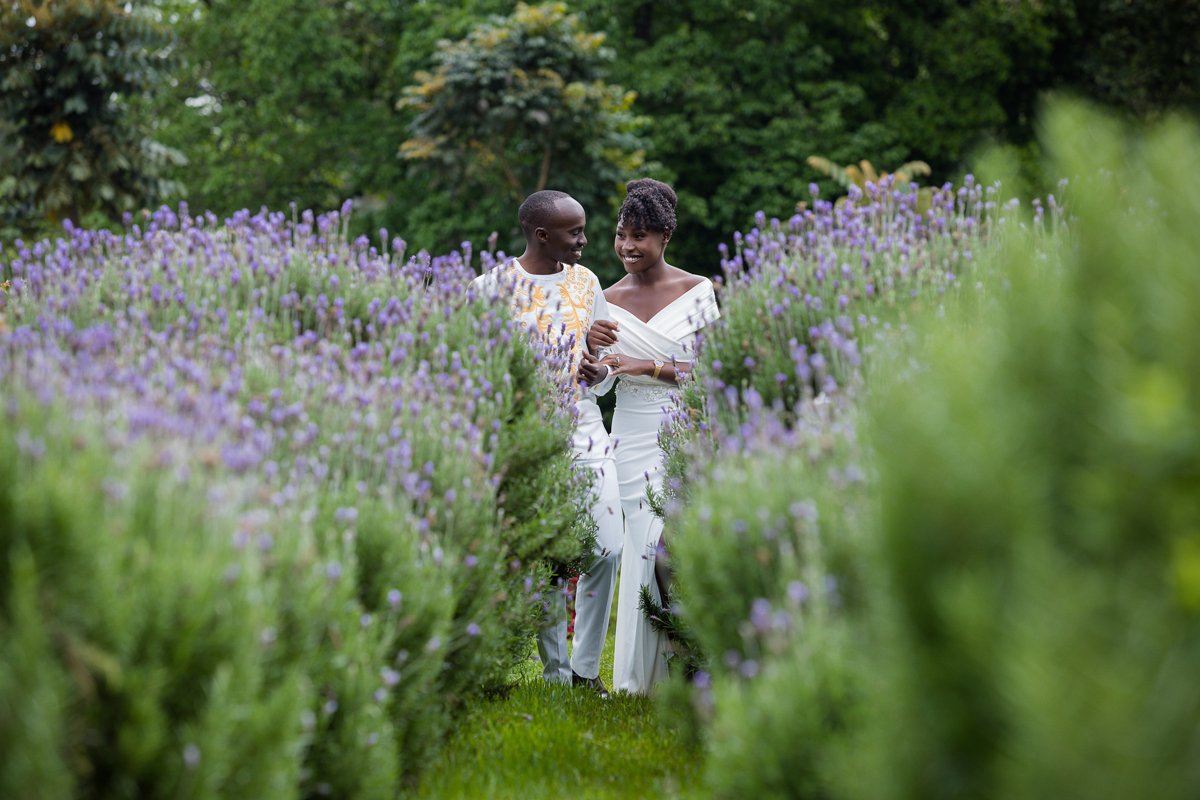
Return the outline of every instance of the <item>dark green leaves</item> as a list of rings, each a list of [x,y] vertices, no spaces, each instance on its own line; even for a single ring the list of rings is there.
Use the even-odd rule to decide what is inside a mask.
[[[0,157],[12,179],[0,183],[0,211],[27,228],[48,217],[52,221],[96,211],[111,216],[152,202],[178,188],[162,178],[165,165],[184,163],[183,154],[153,144],[148,123],[130,112],[130,104],[154,90],[167,70],[175,66],[169,31],[149,17],[150,11],[141,1],[132,5],[103,0],[94,3],[38,4],[20,0],[0,20],[0,118],[10,122],[0,125]]]

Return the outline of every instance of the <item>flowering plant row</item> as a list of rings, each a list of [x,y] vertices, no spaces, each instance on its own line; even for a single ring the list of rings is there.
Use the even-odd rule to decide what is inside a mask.
[[[906,197],[871,187],[838,206],[820,203],[785,231],[760,221],[726,271],[724,321],[708,332],[689,405],[666,435],[674,480],[666,500],[677,613],[705,654],[691,685],[666,691],[669,706],[705,732],[709,786],[715,797],[922,797],[1189,796],[1198,790],[1193,754],[1167,731],[1193,730],[1200,715],[1195,611],[1200,607],[1197,404],[1198,193],[1186,177],[1200,157],[1200,133],[1176,120],[1151,133],[1125,131],[1095,112],[1066,105],[1049,115],[1047,149],[1072,181],[1069,219],[1058,197],[1021,208],[971,184],[935,194],[933,210],[918,217]],[[889,198],[896,202],[876,221],[872,209]]]
[[[4,743],[36,768],[71,779],[152,788],[186,785],[192,795],[391,797],[402,777],[415,775],[438,746],[462,697],[504,682],[542,613],[550,560],[580,566],[592,539],[585,515],[591,476],[573,471],[567,449],[573,418],[559,353],[520,336],[501,301],[467,296],[472,252],[404,258],[405,242],[345,238],[349,206],[328,215],[241,212],[222,224],[211,214],[193,218],[185,206],[163,209],[118,233],[67,228],[67,238],[16,247],[1,267],[12,289],[4,298],[0,367],[5,405],[0,441],[0,586],[11,587],[0,608],[12,663],[38,665],[28,673],[6,669],[0,682],[41,702],[30,714],[54,712],[38,752],[32,725]],[[63,745],[53,737],[79,735],[74,770],[62,769]]]

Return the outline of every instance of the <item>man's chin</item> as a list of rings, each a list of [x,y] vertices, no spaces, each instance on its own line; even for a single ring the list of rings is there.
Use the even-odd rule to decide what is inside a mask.
[[[572,265],[578,264],[582,257],[582,252],[576,253],[572,251],[568,251],[559,259],[561,263]]]

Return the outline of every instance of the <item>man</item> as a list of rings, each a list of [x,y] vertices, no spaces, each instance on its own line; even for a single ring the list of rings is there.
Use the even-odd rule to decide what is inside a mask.
[[[598,278],[578,262],[586,243],[584,207],[566,193],[543,190],[528,197],[519,210],[518,219],[527,240],[524,254],[475,279],[471,286],[478,292],[512,291],[511,314],[527,328],[569,344],[579,379],[590,387],[607,380],[608,369],[587,351],[586,339],[593,320],[611,320]],[[599,677],[600,658],[608,630],[610,612],[624,537],[624,529],[615,461],[592,388],[587,389],[575,404],[578,416],[572,444],[576,462],[596,471],[596,500],[591,511],[598,526],[596,560],[590,572],[580,577],[577,587],[574,649],[568,660],[566,598],[562,591],[554,595],[562,613],[539,632],[538,645],[546,681],[587,685],[606,697],[607,691]]]

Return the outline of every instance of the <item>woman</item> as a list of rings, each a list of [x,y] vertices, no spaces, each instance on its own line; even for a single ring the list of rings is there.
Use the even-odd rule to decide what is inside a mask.
[[[655,578],[655,561],[664,525],[647,503],[646,488],[661,489],[664,465],[657,437],[675,402],[671,394],[690,369],[692,348],[698,329],[719,317],[712,282],[667,264],[664,253],[676,227],[676,195],[670,187],[651,178],[628,182],[628,195],[620,209],[614,247],[628,274],[604,292],[614,322],[599,320],[590,328],[588,347],[605,355],[602,360],[619,380],[612,427],[620,491],[626,526],[618,600],[614,670],[614,689],[645,693],[666,674],[665,635],[654,631],[639,608],[641,586],[646,585],[655,601],[662,604],[662,594]]]

